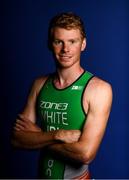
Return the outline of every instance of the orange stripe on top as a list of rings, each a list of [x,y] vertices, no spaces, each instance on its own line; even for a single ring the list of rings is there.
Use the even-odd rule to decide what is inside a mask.
[[[91,177],[89,171],[84,172],[81,176],[74,177],[73,179],[81,180],[81,179],[85,180],[86,179],[91,179]]]

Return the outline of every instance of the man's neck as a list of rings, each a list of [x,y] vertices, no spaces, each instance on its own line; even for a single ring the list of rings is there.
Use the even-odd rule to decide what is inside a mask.
[[[81,67],[79,67],[75,69],[74,68],[70,69],[72,68],[61,69],[57,69],[57,73],[55,78],[54,83],[57,88],[64,88],[68,86],[74,82],[84,71],[85,70]]]

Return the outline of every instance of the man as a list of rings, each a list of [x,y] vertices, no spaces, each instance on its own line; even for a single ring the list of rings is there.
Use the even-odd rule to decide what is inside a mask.
[[[56,72],[44,77],[41,77],[35,80],[30,93],[25,107],[22,113],[18,115],[14,129],[12,142],[15,146],[32,149],[37,148],[41,148],[41,154],[40,167],[41,177],[47,179],[86,179],[90,178],[89,174],[88,165],[94,158],[96,154],[104,134],[110,112],[112,101],[112,90],[110,84],[94,76],[90,73],[82,68],[80,64],[80,57],[86,46],[86,37],[83,23],[79,16],[72,13],[63,13],[56,16],[51,20],[49,28],[49,37],[48,41],[49,47],[53,54],[56,66]],[[41,120],[41,128],[36,125],[36,122],[37,114]]]

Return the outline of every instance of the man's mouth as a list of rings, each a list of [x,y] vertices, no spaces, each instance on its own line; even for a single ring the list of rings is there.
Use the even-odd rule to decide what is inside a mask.
[[[67,60],[71,58],[73,56],[67,55],[60,55],[59,57],[62,59]]]

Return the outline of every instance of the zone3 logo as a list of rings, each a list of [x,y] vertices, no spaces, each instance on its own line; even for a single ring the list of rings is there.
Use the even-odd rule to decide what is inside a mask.
[[[44,109],[42,108],[47,109],[51,109],[62,110],[66,110],[68,106],[68,103],[55,103],[51,102],[41,101],[40,106],[40,108]]]

